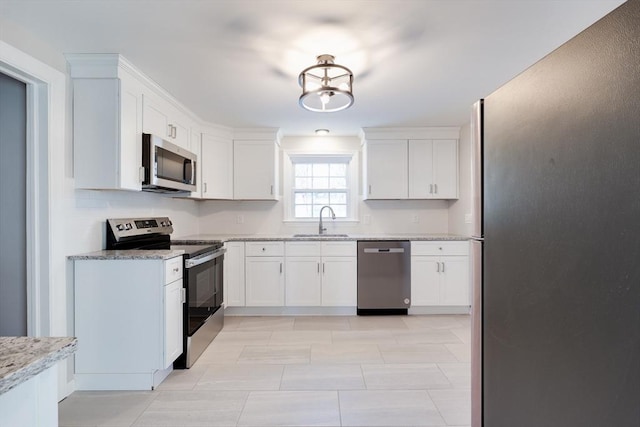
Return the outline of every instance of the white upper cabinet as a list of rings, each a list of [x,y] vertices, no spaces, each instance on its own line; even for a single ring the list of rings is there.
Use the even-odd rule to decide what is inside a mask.
[[[458,197],[458,141],[454,139],[448,140],[408,140],[409,177],[409,199],[454,199]]]
[[[406,199],[408,193],[407,140],[367,140],[364,151],[366,174],[365,186],[366,198],[373,199]]]
[[[151,93],[145,93],[143,100],[143,129],[144,133],[154,134],[187,150],[193,151],[190,140],[191,127],[189,118],[180,112],[168,102],[157,96]]]
[[[262,131],[240,131],[235,133],[233,144],[233,192],[235,200],[278,200],[279,184],[278,176],[279,170],[279,136],[277,131],[273,129]]]
[[[231,135],[225,135],[220,133],[214,134],[205,131],[202,136],[201,151],[202,179],[202,199],[233,199],[233,185],[234,175],[233,160],[234,156],[233,141]]]
[[[70,75],[73,81],[73,135],[74,157],[74,180],[76,188],[93,189],[141,191],[144,172],[142,168],[142,133],[152,133],[190,151],[196,152],[199,148],[198,142],[194,148],[191,143],[195,120],[191,113],[119,54],[66,54],[66,58],[70,66]]]
[[[129,190],[140,191],[143,177],[141,172],[142,162],[141,138],[142,130],[142,99],[144,86],[137,80],[131,65],[118,55],[67,55],[73,81],[73,113],[74,179],[76,188]]]
[[[459,128],[367,128],[362,131],[364,165],[363,170],[363,199],[454,199],[458,197],[458,148]]]

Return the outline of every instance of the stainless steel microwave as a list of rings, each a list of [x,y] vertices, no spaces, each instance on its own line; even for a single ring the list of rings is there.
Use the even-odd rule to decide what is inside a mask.
[[[144,179],[142,185],[143,191],[148,191],[168,193],[196,191],[196,169],[197,155],[163,139],[158,136],[142,133],[142,165],[144,169]]]

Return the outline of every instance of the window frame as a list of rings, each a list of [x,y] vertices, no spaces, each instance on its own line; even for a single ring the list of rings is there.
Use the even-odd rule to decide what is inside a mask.
[[[358,222],[358,191],[359,187],[358,174],[358,152],[350,150],[334,150],[330,152],[323,153],[292,150],[284,150],[283,185],[283,201],[284,209],[283,222],[316,223],[320,219],[316,217],[308,218],[295,218],[295,189],[294,182],[295,178],[294,163],[303,163],[306,159],[310,163],[320,163],[324,160],[339,158],[345,159],[347,166],[347,217],[343,218],[336,218],[335,222]],[[301,161],[296,162],[299,158]]]

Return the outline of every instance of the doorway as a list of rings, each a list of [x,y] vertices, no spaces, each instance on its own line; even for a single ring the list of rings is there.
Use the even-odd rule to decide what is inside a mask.
[[[27,85],[0,72],[0,336],[26,336],[28,331],[27,292],[26,205],[27,136],[26,97]]]

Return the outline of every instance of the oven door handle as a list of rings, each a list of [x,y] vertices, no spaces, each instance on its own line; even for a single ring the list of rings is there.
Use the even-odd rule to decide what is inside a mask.
[[[226,248],[221,248],[212,252],[206,253],[197,257],[185,260],[185,265],[183,266],[187,269],[203,264],[221,256],[226,252]]]

